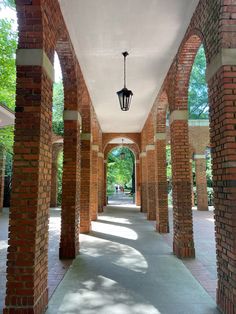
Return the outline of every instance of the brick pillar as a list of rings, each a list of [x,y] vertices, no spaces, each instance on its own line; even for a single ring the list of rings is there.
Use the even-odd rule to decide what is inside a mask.
[[[57,175],[58,169],[58,161],[57,156],[58,158],[58,151],[56,150],[55,143],[52,148],[53,152],[52,153],[52,162],[51,179],[51,192],[50,207],[57,207],[58,185]]]
[[[207,211],[208,209],[208,201],[207,188],[206,169],[206,160],[205,155],[196,155],[194,156],[195,160],[195,164],[196,182],[197,202],[197,209],[201,211]]]
[[[57,207],[57,203],[58,187],[58,182],[57,178],[58,166],[57,160],[52,162],[52,166],[51,181],[51,194],[50,207]]]
[[[135,200],[136,206],[141,206],[141,190],[140,192],[141,186],[141,181],[140,183],[141,179],[140,166],[140,160],[136,160],[135,163],[135,168],[136,166],[135,173],[136,177],[135,181],[136,185],[135,190]]]
[[[157,204],[156,182],[156,162],[155,145],[148,145],[146,146],[146,150],[147,158],[146,156],[147,164],[147,219],[150,220],[156,220]]]
[[[53,67],[45,52],[41,49],[17,49],[17,78],[14,150],[13,175],[9,224],[9,243],[7,259],[7,278],[5,307],[3,313],[8,314],[19,313],[23,314],[34,313],[39,314],[45,312],[48,301],[48,222],[49,216],[50,194],[51,167],[52,145],[51,141],[52,119],[52,93]],[[39,6],[33,6],[38,10]],[[42,65],[42,60],[46,61]]]
[[[64,158],[63,167],[62,190],[61,234],[60,242],[59,255],[60,259],[70,259],[75,258],[79,250],[79,227],[80,223],[79,220],[80,198],[80,132],[81,118],[78,111],[68,110],[64,110]]]
[[[189,257],[194,257],[195,253],[193,237],[192,208],[191,191],[190,165],[189,160],[189,148],[188,125],[188,112],[183,110],[176,110],[171,113],[170,118],[171,149],[172,172],[173,192],[173,207],[174,229],[173,250],[175,255],[180,258]]]
[[[5,163],[6,157],[4,148],[0,148],[0,212],[2,211],[4,198],[4,186],[5,170]]]
[[[216,60],[227,63],[221,65],[213,60],[209,67],[208,78],[210,106],[210,126],[211,147],[213,167],[213,178],[216,236],[218,276],[217,301],[218,305],[223,313],[229,314],[236,313],[236,239],[236,173],[235,169],[236,161],[236,153],[235,146],[236,130],[235,126],[236,122],[235,116],[236,92],[235,76],[236,78],[235,49],[225,48],[216,56]],[[219,65],[221,68],[214,68]]]
[[[107,160],[104,160],[104,178],[103,183],[104,185],[103,190],[103,205],[106,206],[107,204]]]
[[[92,164],[91,173],[92,171],[91,178],[91,182],[90,189],[91,189],[90,193],[91,203],[90,207],[91,213],[91,220],[95,221],[96,219],[97,221],[98,209],[98,156],[99,146],[97,145],[92,145]]]
[[[168,188],[166,168],[166,133],[156,133],[156,142],[155,146],[156,150],[156,169],[157,191],[157,200],[158,204],[157,208],[156,225],[156,230],[160,233],[169,233],[168,205]]]
[[[99,213],[103,212],[103,179],[103,167],[104,169],[103,160],[104,156],[103,153],[99,152],[98,155],[98,211]]]
[[[141,164],[142,170],[141,175],[141,212],[142,212],[146,213],[147,211],[147,175],[147,171],[146,156],[146,152],[142,152],[140,155]]]
[[[80,186],[81,184],[80,201],[80,232],[82,233],[86,233],[90,232],[91,228],[91,224],[90,201],[90,191],[91,169],[91,157],[92,153],[91,148],[91,134],[89,133],[82,133],[81,136],[81,181]]]

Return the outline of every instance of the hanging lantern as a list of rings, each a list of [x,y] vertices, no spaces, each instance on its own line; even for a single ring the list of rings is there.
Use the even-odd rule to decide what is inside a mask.
[[[121,110],[124,111],[128,111],[130,107],[131,101],[133,94],[133,92],[132,91],[127,89],[126,86],[126,58],[128,55],[128,51],[122,53],[122,54],[124,57],[124,88],[121,90],[117,92],[118,98],[119,98],[120,106]]]

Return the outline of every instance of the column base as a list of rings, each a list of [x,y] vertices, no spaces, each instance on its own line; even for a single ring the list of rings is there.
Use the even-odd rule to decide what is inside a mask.
[[[218,282],[217,296],[217,302],[218,308],[223,312],[221,313],[230,314],[236,313],[236,306],[233,301],[224,294],[222,292],[220,288],[218,288],[222,285],[219,283]]]
[[[76,248],[74,245],[66,244],[62,246],[60,246],[59,251],[59,259],[72,259],[76,258],[76,257],[79,252],[79,246]]]
[[[157,222],[156,227],[156,231],[159,233],[169,233],[169,225],[167,224],[158,224]]]
[[[3,310],[3,314],[38,314],[45,313],[48,303],[48,288],[47,288],[40,297],[35,305],[31,305],[27,306],[27,305],[21,307],[18,305],[12,305],[6,306]],[[29,296],[24,298],[27,299],[33,299]],[[14,296],[11,298],[16,299],[18,298]],[[19,301],[19,303],[22,303],[22,301]]]
[[[86,234],[90,233],[91,229],[91,225],[87,226],[80,226],[80,233],[82,234]]]
[[[174,241],[173,244],[173,252],[176,256],[177,257],[181,259],[184,258],[195,258],[195,250],[193,242],[187,243],[186,242],[182,243]]]
[[[201,207],[197,206],[197,210],[200,211],[209,211],[208,205],[207,207],[203,206],[205,207]]]
[[[147,216],[147,220],[152,221],[156,221],[156,217],[155,213],[148,213]]]

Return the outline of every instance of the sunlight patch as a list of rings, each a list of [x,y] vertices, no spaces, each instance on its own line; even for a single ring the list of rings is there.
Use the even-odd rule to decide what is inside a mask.
[[[137,233],[133,230],[129,228],[110,224],[102,223],[98,221],[97,222],[93,222],[92,226],[92,230],[100,233],[107,234],[123,238],[133,240],[137,240],[138,238],[138,237]]]

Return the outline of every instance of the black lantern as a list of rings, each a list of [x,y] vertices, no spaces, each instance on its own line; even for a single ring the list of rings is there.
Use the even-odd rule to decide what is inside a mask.
[[[128,51],[122,53],[122,54],[124,57],[124,88],[121,90],[117,92],[118,98],[119,98],[120,106],[122,111],[128,111],[130,107],[131,100],[133,95],[133,93],[132,91],[127,89],[126,86],[126,58],[128,55]]]

